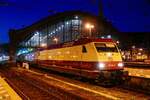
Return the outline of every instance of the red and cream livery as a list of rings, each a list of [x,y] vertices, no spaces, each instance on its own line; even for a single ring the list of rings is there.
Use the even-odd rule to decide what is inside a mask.
[[[121,79],[125,76],[125,72],[123,70],[124,64],[123,66],[121,55],[115,43],[112,39],[95,39],[83,38],[76,41],[74,41],[62,44],[52,45],[45,49],[39,50],[38,51],[34,53],[34,60],[31,62],[27,62],[31,64],[33,62],[43,67],[53,70],[72,74],[77,75],[88,78],[96,79],[100,80],[109,79]],[[31,55],[31,53],[25,55],[26,61],[30,61],[27,59],[30,59]]]

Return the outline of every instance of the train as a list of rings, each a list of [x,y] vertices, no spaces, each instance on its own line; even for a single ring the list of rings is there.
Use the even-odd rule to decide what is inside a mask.
[[[45,48],[40,48],[33,52],[23,54],[18,56],[17,65],[21,66],[25,68],[29,69],[32,64],[36,64],[38,66],[48,69],[56,71],[63,73],[66,73],[76,75],[80,77],[91,79],[93,79],[101,83],[113,82],[117,82],[126,80],[128,76],[128,72],[124,70],[124,66],[121,55],[116,43],[111,39],[91,38],[82,38],[77,40],[60,44],[50,45],[49,47]]]

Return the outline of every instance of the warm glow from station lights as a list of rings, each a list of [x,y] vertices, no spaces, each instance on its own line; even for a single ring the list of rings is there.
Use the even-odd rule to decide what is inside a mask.
[[[105,65],[105,63],[98,63],[98,66],[100,70],[104,69]]]
[[[138,50],[143,51],[143,49],[141,48]]]
[[[117,41],[115,42],[118,44],[121,42]]]
[[[42,47],[46,47],[48,45],[46,43],[42,43],[41,46]]]
[[[143,53],[139,52],[138,55],[141,55]]]
[[[91,23],[86,23],[85,26],[85,28],[90,29],[94,28],[94,25],[90,24]]]
[[[91,28],[94,28],[94,25],[91,25]]]
[[[132,49],[135,49],[135,46],[132,46]]]
[[[118,67],[122,68],[124,65],[123,63],[118,63]]]
[[[53,40],[57,45],[58,42],[58,38],[55,37]]]

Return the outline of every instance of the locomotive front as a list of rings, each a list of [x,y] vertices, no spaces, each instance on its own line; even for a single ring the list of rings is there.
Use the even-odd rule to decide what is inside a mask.
[[[118,48],[117,49],[117,45],[113,42],[95,42],[94,44],[95,50],[96,48],[97,58],[98,56],[97,61],[97,65],[96,67],[98,71],[99,69],[100,74],[98,78],[98,80],[107,81],[107,80],[116,82],[121,81],[126,79],[128,75],[128,72],[123,70],[124,68],[124,66],[121,55]]]

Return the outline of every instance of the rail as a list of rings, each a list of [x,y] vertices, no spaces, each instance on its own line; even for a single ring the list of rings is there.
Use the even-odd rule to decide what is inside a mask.
[[[124,61],[125,67],[130,68],[139,68],[150,69],[150,63],[138,62],[125,62]]]

